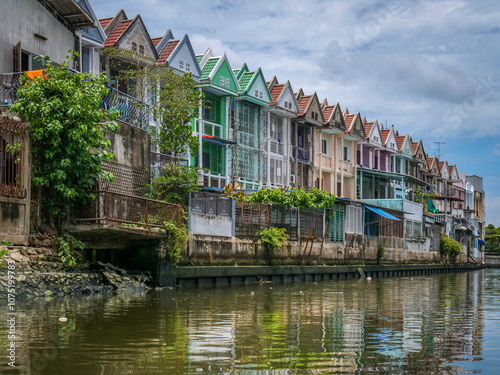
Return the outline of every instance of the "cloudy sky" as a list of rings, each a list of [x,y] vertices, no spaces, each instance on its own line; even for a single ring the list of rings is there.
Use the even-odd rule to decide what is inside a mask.
[[[448,1],[426,0],[397,1],[323,0],[290,0],[284,1],[262,0],[245,1],[231,0],[105,0],[90,0],[98,18],[114,16],[122,7],[130,19],[140,13],[152,37],[161,36],[170,28],[177,39],[188,33],[196,53],[202,53],[210,46],[217,55],[226,52],[234,70],[246,62],[252,70],[261,67],[268,81],[275,75],[281,83],[289,79],[295,91],[302,87],[306,94],[316,91],[321,101],[326,97],[330,103],[339,102],[343,108],[348,107],[350,112],[359,112],[370,121],[377,120],[389,126],[394,124],[401,134],[410,134],[414,140],[422,139],[430,157],[438,153],[436,142],[440,142],[440,159],[456,165],[459,171],[483,177],[487,201],[486,212],[487,222],[500,226],[500,73],[500,2],[490,0]]]

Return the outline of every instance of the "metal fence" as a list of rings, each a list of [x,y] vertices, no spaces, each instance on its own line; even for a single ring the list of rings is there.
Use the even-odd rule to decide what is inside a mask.
[[[191,193],[191,202],[190,207],[191,213],[203,215],[217,216],[228,217],[232,217],[232,198],[222,197],[217,194],[213,194],[202,192],[197,192],[195,193]]]
[[[180,205],[163,202],[135,196],[106,191],[99,191],[95,193],[95,199],[88,204],[75,209],[72,216],[74,221],[86,222],[113,223],[121,224],[122,223],[133,224],[147,228],[152,227],[162,227],[165,221],[171,221],[178,226],[182,223],[182,209]]]
[[[145,103],[129,95],[119,91],[113,88],[109,87],[109,91],[102,101],[102,107],[118,113],[118,120],[135,127],[145,130],[149,130],[150,120],[150,115],[149,106]]]
[[[324,235],[324,210],[316,211],[302,210],[300,213],[300,236],[305,237],[311,236],[317,238],[322,238]]]
[[[23,198],[26,196],[26,188],[23,183],[23,175],[24,171],[25,131],[27,124],[22,122],[18,122],[5,118],[0,118],[0,197]]]
[[[298,241],[298,209],[292,208],[287,209],[281,206],[277,205],[272,205],[270,211],[270,226],[281,228],[285,228],[287,232],[289,240],[294,241]]]
[[[235,211],[235,231],[237,237],[242,237],[253,238],[264,229],[270,227],[270,205],[255,203],[237,203]]]
[[[16,99],[17,101],[17,91],[19,87],[19,79],[23,73],[19,72],[20,73],[6,73],[0,75],[0,106],[7,106],[13,104]]]

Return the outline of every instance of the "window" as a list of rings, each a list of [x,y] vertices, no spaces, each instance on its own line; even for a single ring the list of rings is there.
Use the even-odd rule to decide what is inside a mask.
[[[348,146],[344,146],[343,151],[343,159],[346,161],[350,160],[349,159],[349,153]]]
[[[257,90],[255,90],[255,97],[257,97],[258,99],[259,95],[259,91]]]
[[[144,47],[143,45],[139,45],[139,53],[142,55],[144,55]]]
[[[327,141],[326,139],[322,139],[322,154],[327,155],[328,151],[327,153]]]
[[[136,42],[132,42],[132,51],[138,52],[137,51],[137,44]]]
[[[230,87],[230,80],[226,78],[225,81],[225,85],[226,87]]]
[[[184,62],[183,61],[179,61],[179,68],[182,70],[184,70]]]
[[[190,72],[190,64],[188,63],[186,63],[186,71],[189,72]]]
[[[220,78],[220,84],[223,85],[225,84],[225,79],[222,75]]]
[[[259,98],[262,99],[263,99],[263,92],[259,92]]]

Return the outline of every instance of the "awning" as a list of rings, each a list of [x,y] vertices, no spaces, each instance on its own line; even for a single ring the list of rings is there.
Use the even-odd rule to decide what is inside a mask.
[[[238,143],[233,141],[228,140],[218,137],[206,135],[203,135],[202,137],[203,141],[207,141],[213,143],[215,143],[221,145],[230,145]]]
[[[486,242],[482,240],[478,240],[478,244],[480,244],[485,245],[486,243]]]
[[[391,220],[400,221],[402,220],[394,216],[379,208],[364,206],[368,209],[374,212],[379,215]]]

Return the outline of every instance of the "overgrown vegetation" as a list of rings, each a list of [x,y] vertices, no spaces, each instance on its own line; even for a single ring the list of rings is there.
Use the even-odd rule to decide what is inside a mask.
[[[85,246],[83,242],[78,240],[69,234],[66,233],[61,236],[54,239],[54,245],[56,249],[61,261],[71,266],[75,266],[77,263],[77,256],[74,251],[80,251],[84,250]]]
[[[377,263],[381,263],[380,262],[384,256],[385,252],[385,246],[380,242],[379,241],[377,248]]]
[[[449,259],[454,263],[458,255],[462,254],[462,250],[459,242],[447,236],[443,235],[441,235],[440,252],[441,256],[445,257],[449,257]]]
[[[44,75],[32,79],[24,75],[20,78],[20,84],[17,94],[18,100],[10,107],[10,111],[19,113],[28,120],[31,137],[32,177],[33,185],[41,188],[42,212],[46,215],[44,219],[54,226],[57,220],[65,220],[74,204],[85,203],[93,198],[92,190],[100,179],[112,180],[113,176],[102,169],[102,162],[113,160],[113,154],[109,152],[110,142],[103,136],[106,131],[117,132],[118,124],[112,120],[115,116],[101,106],[102,97],[107,94],[104,75],[90,77],[87,73],[73,73],[69,69],[71,59],[69,55],[64,63],[56,67],[45,57],[46,66]]]
[[[285,228],[270,227],[261,231],[258,235],[261,239],[262,242],[267,249],[271,251],[275,251],[279,250],[288,237],[288,235]]]
[[[0,269],[5,269],[6,267],[2,260],[2,259],[4,256],[9,254],[9,250],[5,248],[1,248],[3,249],[0,249]],[[2,242],[4,242],[3,240]]]
[[[155,177],[153,183],[149,187],[149,192],[145,195],[151,199],[161,200],[167,202],[179,204],[184,203],[188,194],[199,190],[198,183],[198,169],[174,163],[168,163],[162,168],[159,175]]]
[[[173,265],[177,266],[181,257],[183,249],[186,245],[188,237],[188,232],[186,227],[182,225],[180,227],[176,226],[173,222],[169,221],[165,221],[163,228],[167,236],[164,242],[168,252],[169,258]]]
[[[280,205],[286,208],[295,207],[302,210],[307,209],[328,209],[334,206],[335,200],[335,196],[326,194],[323,190],[312,188],[308,190],[292,188],[288,190],[285,188],[275,188],[267,189],[263,188],[254,192],[247,196],[241,188],[230,184],[225,187],[223,193],[227,196],[234,197],[240,201],[251,203],[268,203]]]

